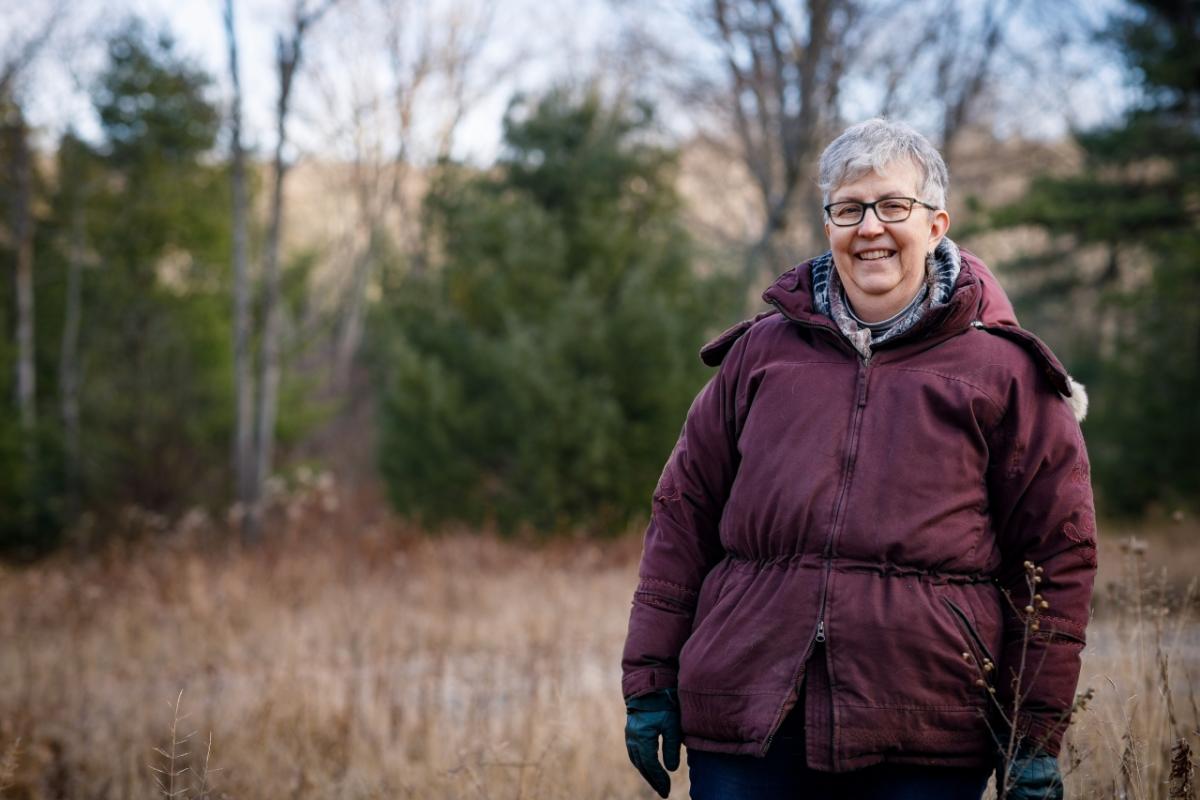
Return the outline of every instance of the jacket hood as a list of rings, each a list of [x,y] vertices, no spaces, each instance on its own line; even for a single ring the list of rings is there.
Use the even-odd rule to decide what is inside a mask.
[[[1013,306],[997,280],[984,263],[970,251],[958,248],[948,239],[943,239],[935,255],[946,268],[942,270],[943,274],[955,275],[953,294],[947,292],[949,302],[969,300],[963,293],[977,295],[977,304],[973,310],[972,320],[978,320],[990,325],[1018,325]],[[827,270],[832,269],[832,253],[827,253],[793,267],[782,274],[763,292],[763,299],[787,315],[799,321],[817,322],[822,316],[828,324],[828,304],[823,295],[827,288]]]
[[[928,256],[926,262],[926,280],[930,302],[933,307],[945,305],[952,295],[962,266],[961,252],[957,245],[947,237],[943,237],[932,254]],[[831,298],[834,269],[832,253],[827,252],[809,262],[814,297],[814,306],[818,312],[832,317],[833,298]]]
[[[1038,337],[1020,327],[1012,304],[992,272],[979,258],[969,251],[952,246],[953,250],[946,250],[939,246],[939,256],[957,258],[960,262],[952,293],[946,303],[930,312],[940,314],[939,327],[952,331],[968,325],[1008,339],[1021,346],[1034,360],[1056,391],[1069,401],[1077,419],[1082,420],[1087,412],[1087,396],[1083,386],[1073,379],[1054,354]],[[828,253],[792,267],[777,278],[763,293],[763,300],[777,309],[733,326],[703,348],[700,356],[706,364],[718,365],[736,340],[758,321],[775,313],[781,313],[798,323],[831,329],[840,336],[822,301],[821,268],[832,264],[832,255]],[[814,289],[814,266],[817,273],[817,289]]]

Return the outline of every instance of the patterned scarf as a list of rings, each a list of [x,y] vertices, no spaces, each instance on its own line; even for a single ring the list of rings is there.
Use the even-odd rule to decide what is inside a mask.
[[[811,265],[815,309],[830,317],[863,358],[870,359],[873,345],[892,339],[910,329],[927,314],[930,309],[945,304],[950,298],[961,267],[961,259],[958,247],[948,238],[943,238],[934,252],[927,257],[925,280],[926,290],[922,299],[910,307],[904,315],[884,331],[873,333],[870,328],[860,325],[845,306],[840,278],[833,264],[832,253],[828,252],[814,260]]]

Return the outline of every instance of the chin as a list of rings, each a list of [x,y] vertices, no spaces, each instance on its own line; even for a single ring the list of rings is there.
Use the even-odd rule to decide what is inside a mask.
[[[901,276],[865,276],[860,280],[855,281],[857,288],[864,293],[873,296],[881,296],[886,295],[896,290],[903,282]]]

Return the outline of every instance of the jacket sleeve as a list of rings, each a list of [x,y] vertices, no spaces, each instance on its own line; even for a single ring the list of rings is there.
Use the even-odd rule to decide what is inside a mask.
[[[1068,402],[1034,368],[1010,383],[1007,409],[996,435],[989,475],[992,514],[1002,558],[999,582],[1008,599],[1003,601],[1004,637],[993,686],[1006,716],[1014,722],[1024,742],[1057,756],[1068,721],[1079,676],[1096,568],[1096,529],[1089,463],[1081,431]]]
[[[690,634],[698,594],[704,578],[723,555],[717,527],[737,468],[738,393],[735,372],[746,342],[738,340],[719,370],[694,399],[681,432],[653,494],[651,521],[647,527],[622,661],[622,690],[626,699],[677,685],[678,655]]]

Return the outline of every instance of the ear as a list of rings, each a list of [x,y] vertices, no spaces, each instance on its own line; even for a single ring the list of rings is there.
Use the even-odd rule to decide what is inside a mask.
[[[823,223],[823,227],[827,240],[831,240],[831,227],[830,223],[827,218]]]
[[[945,209],[939,209],[930,213],[932,217],[929,237],[928,252],[933,252],[941,241],[947,234],[950,228],[950,217],[948,213]]]

